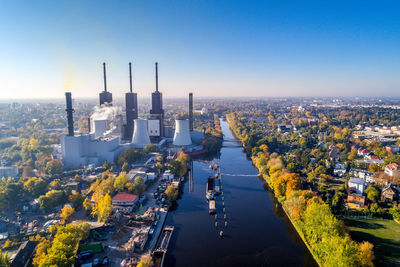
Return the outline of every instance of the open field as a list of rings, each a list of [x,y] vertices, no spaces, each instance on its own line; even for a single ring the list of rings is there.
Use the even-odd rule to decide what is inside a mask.
[[[345,224],[349,227],[351,238],[359,242],[364,240],[371,242],[374,246],[375,259],[376,266],[400,266],[400,224],[397,223],[391,220],[369,219],[344,219]]]

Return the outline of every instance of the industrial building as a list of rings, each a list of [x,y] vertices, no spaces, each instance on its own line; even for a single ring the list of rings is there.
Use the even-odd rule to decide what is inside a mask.
[[[129,92],[125,94],[126,114],[126,124],[124,124],[120,107],[112,105],[112,93],[107,91],[106,72],[105,62],[103,63],[104,83],[104,91],[99,94],[100,101],[100,105],[95,107],[94,111],[88,120],[89,132],[88,134],[75,135],[74,130],[72,99],[70,91],[65,93],[66,99],[66,105],[68,133],[61,136],[61,152],[62,160],[65,166],[76,166],[99,165],[106,161],[111,163],[122,152],[128,148],[137,148],[141,149],[149,144],[154,143],[160,147],[168,141],[164,134],[164,112],[162,102],[162,94],[158,88],[158,64],[156,61],[155,66],[156,90],[152,94],[150,116],[147,120],[138,118],[138,111],[137,94],[132,91],[132,72],[131,63],[129,63],[129,74],[130,88]],[[186,147],[192,145],[192,135],[200,134],[193,131],[193,94],[189,93],[189,120],[175,120],[175,131],[173,139],[171,140],[174,146]]]

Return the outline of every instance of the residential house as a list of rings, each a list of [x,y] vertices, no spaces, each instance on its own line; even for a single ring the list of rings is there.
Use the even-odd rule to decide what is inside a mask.
[[[397,173],[399,172],[399,165],[396,163],[391,163],[387,165],[386,164],[384,171],[386,174],[392,177]]]
[[[331,146],[331,151],[330,149],[329,156],[330,160],[334,160],[335,162],[339,161],[339,160],[341,153],[341,152],[339,148],[335,146]]]
[[[354,193],[361,195],[364,193],[365,189],[365,180],[360,178],[350,178],[348,182],[348,185],[349,191],[354,191]]]
[[[360,195],[356,194],[349,194],[347,198],[346,206],[350,209],[363,209],[368,207],[369,206],[364,203],[366,203],[366,199],[365,196]]]
[[[371,152],[364,148],[360,147],[357,151],[357,154],[360,156],[366,156],[370,154]]]
[[[112,205],[115,210],[120,211],[130,211],[134,208],[132,207],[137,203],[138,197],[137,195],[129,193],[120,192],[112,198]]]
[[[386,185],[382,190],[381,196],[381,200],[387,202],[392,202],[398,200],[399,194],[399,189],[394,186],[390,183]]]
[[[335,176],[340,177],[341,177],[346,173],[346,169],[347,165],[344,163],[336,163],[333,171]]]
[[[349,174],[353,177],[364,179],[367,183],[375,183],[375,180],[373,178],[373,172],[360,169],[350,169]]]

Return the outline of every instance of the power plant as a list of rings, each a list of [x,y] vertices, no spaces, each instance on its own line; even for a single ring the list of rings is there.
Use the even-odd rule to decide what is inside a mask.
[[[106,161],[111,163],[122,152],[128,148],[136,148],[141,149],[152,143],[160,147],[170,142],[175,147],[185,147],[193,150],[192,140],[192,136],[197,143],[203,137],[202,133],[193,131],[193,94],[189,93],[189,119],[179,119],[175,120],[175,132],[173,138],[164,136],[164,115],[162,95],[158,87],[158,64],[156,61],[155,68],[156,90],[152,93],[150,114],[148,120],[138,118],[138,107],[137,94],[133,92],[132,79],[132,64],[129,62],[129,79],[130,85],[129,92],[125,93],[126,117],[126,122],[124,125],[121,107],[112,105],[112,94],[107,91],[106,68],[105,62],[103,63],[104,85],[104,90],[99,95],[99,106],[95,106],[94,111],[88,119],[88,125],[89,133],[75,135],[74,130],[72,98],[71,92],[65,92],[66,102],[67,123],[68,133],[61,135],[61,145],[62,159],[65,166],[76,166],[99,165]]]

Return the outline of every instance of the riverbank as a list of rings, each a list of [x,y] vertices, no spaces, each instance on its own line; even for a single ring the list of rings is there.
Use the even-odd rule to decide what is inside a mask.
[[[282,206],[284,211],[299,235],[319,266],[371,266],[373,258],[372,246],[369,242],[357,243],[350,239],[342,222],[333,215],[328,205],[323,202],[316,192],[302,189],[302,179],[298,173],[290,173],[287,169],[281,157],[278,153],[270,153],[268,146],[264,143],[256,145],[258,140],[256,136],[249,131],[246,125],[246,120],[238,118],[233,114],[227,114],[227,121],[232,132],[240,139],[245,150],[251,158],[253,164],[259,171],[273,192],[277,200]]]

